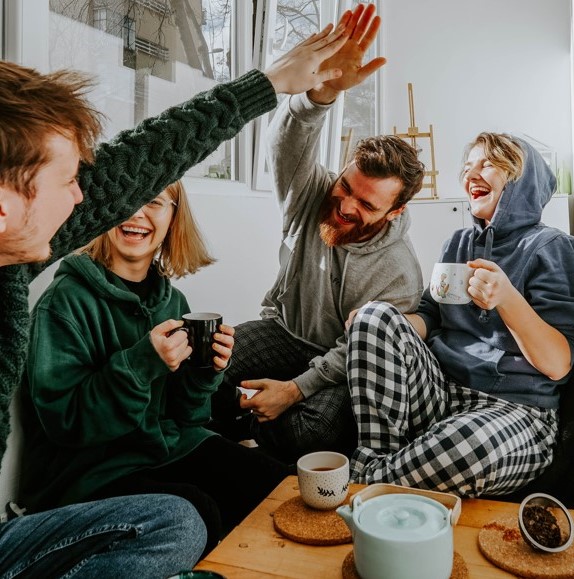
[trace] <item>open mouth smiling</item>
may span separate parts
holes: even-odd
[[[341,213],[339,209],[336,209],[335,214],[337,220],[342,224],[346,225],[350,225],[355,223],[358,221],[354,218],[345,216]]]
[[[470,188],[470,193],[473,199],[477,199],[485,196],[489,194],[490,194],[490,190],[484,187],[477,186]]]
[[[120,226],[120,229],[124,237],[132,239],[143,239],[149,235],[151,231],[145,228],[140,227],[128,226]]]

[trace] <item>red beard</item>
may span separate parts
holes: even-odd
[[[332,196],[330,191],[324,199],[321,205],[319,213],[319,228],[320,236],[323,241],[328,247],[332,247],[369,240],[382,230],[385,226],[387,222],[386,215],[376,222],[369,224],[363,224],[359,221],[355,220],[352,229],[343,229],[332,213],[338,210],[339,201]]]

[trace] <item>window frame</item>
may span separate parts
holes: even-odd
[[[50,10],[48,1],[34,2],[27,0],[0,0],[3,18],[3,58],[45,72],[49,72],[49,26]],[[250,191],[267,193],[271,191],[271,178],[265,171],[265,132],[268,124],[269,114],[265,114],[243,128],[232,144],[232,161],[234,170],[234,180],[225,180],[225,184],[238,183],[245,184]],[[245,0],[232,0],[232,13],[231,42],[235,56],[232,63],[232,73],[235,79],[254,67],[263,70],[270,64],[271,53],[258,54],[245,39],[254,37],[260,30],[253,30],[253,21],[259,22],[259,18],[254,19],[252,2]],[[321,162],[331,170],[338,171],[343,115],[343,99],[339,99],[329,112],[321,138]],[[356,0],[321,0],[320,27],[331,21],[336,21],[345,10],[352,7]],[[380,104],[375,109],[375,126],[370,129],[375,135],[381,131],[382,112]],[[261,0],[258,4],[258,12],[265,3],[267,12],[276,14],[277,0]],[[269,35],[273,32],[268,20],[261,46],[269,47],[272,40]],[[376,101],[380,103],[382,92],[382,73],[376,75]],[[376,54],[382,54],[382,35],[378,35]],[[373,0],[377,4],[378,14],[382,13],[382,0]]]

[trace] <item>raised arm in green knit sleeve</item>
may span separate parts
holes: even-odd
[[[82,165],[79,175],[79,182],[85,200],[76,207],[71,216],[52,240],[52,262],[110,229],[130,216],[140,207],[163,191],[165,187],[179,178],[190,168],[208,156],[223,142],[236,136],[245,124],[276,106],[276,94],[267,76],[256,69],[239,78],[197,95],[185,103],[168,109],[158,116],[147,119],[133,129],[121,132],[113,140],[98,147],[93,165]]]

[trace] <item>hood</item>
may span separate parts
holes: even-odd
[[[537,150],[524,140],[516,137],[512,137],[520,146],[524,154],[524,162],[523,173],[519,179],[507,183],[500,198],[491,222],[486,227],[484,221],[473,216],[474,226],[474,239],[470,237],[469,257],[474,258],[474,244],[484,245],[484,259],[490,260],[492,255],[492,249],[497,240],[505,238],[513,232],[540,224],[543,209],[550,199],[556,188],[556,179],[548,165]],[[482,310],[479,319],[482,323],[487,323],[489,319],[489,314],[488,310]]]
[[[407,235],[411,222],[408,206],[399,216],[385,225],[381,231],[365,242],[345,244],[341,246],[346,251],[353,254],[366,254],[377,251],[381,249],[389,246],[402,239]]]
[[[522,176],[518,180],[508,182],[502,194],[492,220],[486,228],[484,221],[473,217],[475,230],[479,237],[483,236],[485,231],[489,229],[493,229],[494,239],[504,237],[511,232],[527,226],[533,226],[540,222],[543,209],[550,199],[556,188],[556,179],[548,165],[537,150],[524,140],[516,137],[512,137],[520,146],[524,154],[524,168]]]
[[[114,275],[101,264],[94,261],[86,254],[77,255],[73,254],[64,258],[55,274],[54,279],[66,275],[79,279],[96,297],[112,301],[140,304],[140,298],[126,287],[118,277]],[[158,274],[156,268],[152,265],[147,275],[153,275],[156,280],[154,290],[147,301],[146,306],[149,310],[154,310],[164,302],[170,299],[172,285],[166,279]]]

